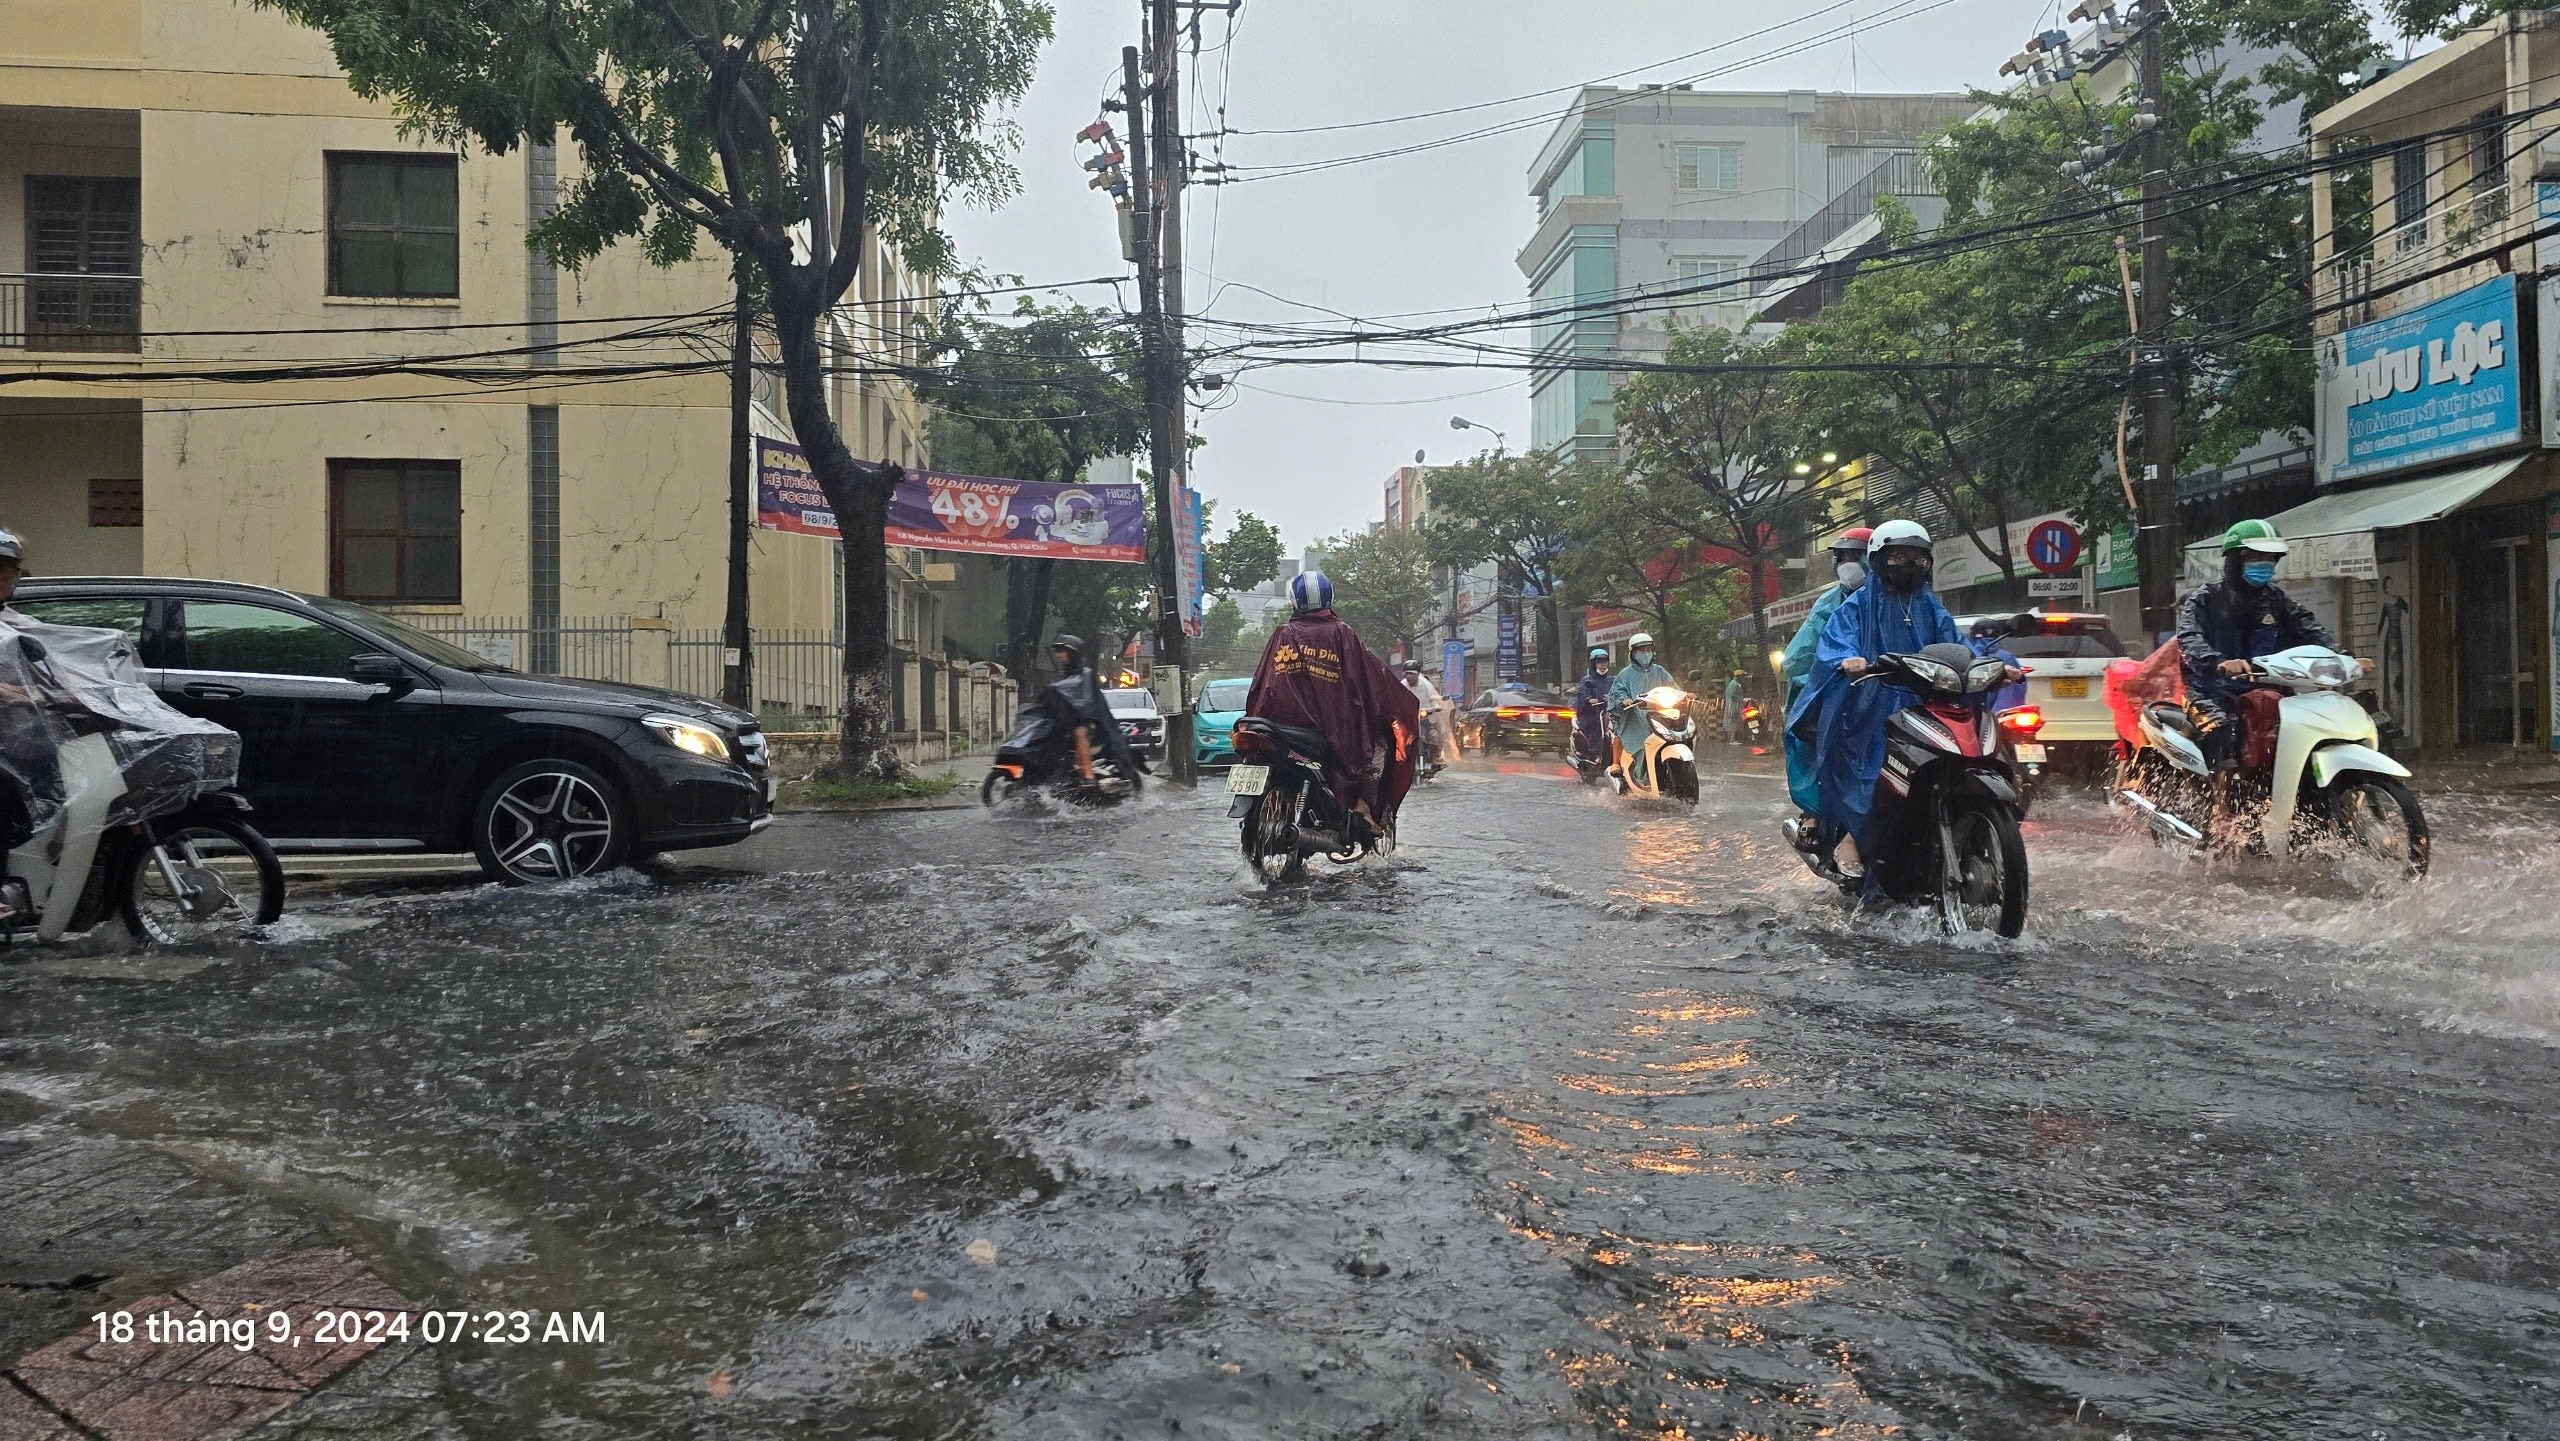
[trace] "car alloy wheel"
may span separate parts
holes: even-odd
[[[600,775],[572,761],[536,761],[517,768],[495,780],[480,807],[475,847],[484,866],[499,879],[513,883],[559,881],[596,873],[616,865],[626,840],[616,802]]]

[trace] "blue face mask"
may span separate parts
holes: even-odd
[[[1641,650],[1633,653],[1632,658],[1633,663],[1639,666],[1649,666],[1653,659],[1653,652],[1649,650]]]
[[[2275,562],[2247,562],[2242,568],[2242,575],[2250,585],[2256,587],[2265,587],[2274,580],[2278,568]]]

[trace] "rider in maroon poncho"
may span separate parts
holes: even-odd
[[[1305,571],[1291,580],[1295,617],[1275,630],[1259,662],[1245,712],[1280,725],[1320,731],[1345,766],[1327,773],[1345,813],[1360,816],[1381,829],[1391,828],[1403,797],[1412,785],[1420,712],[1414,696],[1332,611],[1332,585],[1323,572]]]

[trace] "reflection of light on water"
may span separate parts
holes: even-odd
[[[1609,895],[1648,904],[1686,907],[1697,903],[1696,879],[1708,871],[1710,848],[1686,818],[1649,821],[1630,827],[1627,833],[1627,880],[1611,888]]]
[[[1748,1052],[1737,1050],[1727,1054],[1695,1057],[1675,1063],[1649,1062],[1643,1063],[1646,1069],[1686,1074],[1736,1069],[1752,1063]]]

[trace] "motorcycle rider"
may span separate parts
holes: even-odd
[[[1616,736],[1623,754],[1615,771],[1622,774],[1631,786],[1651,785],[1645,767],[1644,741],[1649,722],[1638,702],[1655,687],[1676,685],[1671,671],[1656,662],[1652,636],[1640,631],[1629,639],[1629,662],[1611,682],[1606,701],[1608,711],[1615,719]]]
[[[1867,527],[1852,527],[1829,548],[1836,580],[1817,597],[1812,609],[1784,650],[1783,668],[1786,681],[1786,708],[1791,714],[1812,672],[1817,642],[1829,620],[1844,601],[1864,583],[1867,575],[1865,560],[1872,531]],[[1801,815],[1799,834],[1809,839],[1817,833],[1818,794],[1814,783],[1812,741],[1790,726],[1784,736],[1789,792]]]
[[[1333,612],[1333,585],[1323,572],[1309,570],[1290,579],[1294,616],[1273,631],[1259,662],[1246,704],[1246,714],[1282,725],[1321,733],[1341,765],[1327,769],[1341,811],[1352,818],[1354,842],[1391,827],[1414,773],[1411,739],[1420,732],[1417,699]]]
[[[22,574],[23,554],[23,541],[13,530],[0,528],[0,610],[9,607]]]
[[[2002,644],[2008,633],[2008,628],[1996,618],[1985,617],[1974,621],[1966,638],[1968,646],[1977,657],[1999,659],[2012,669],[2023,671],[2019,658]],[[2021,680],[2008,683],[1993,695],[1989,706],[1993,714],[2023,705],[2026,697],[2025,683]]]
[[[2177,630],[2189,713],[2197,728],[2200,747],[2214,770],[2213,812],[2217,828],[2227,819],[2229,782],[2242,754],[2245,725],[2240,702],[2251,660],[2297,646],[2312,645],[2337,649],[2335,640],[2308,608],[2293,600],[2274,581],[2280,558],[2290,550],[2271,522],[2255,518],[2233,524],[2223,538],[2223,580],[2196,588],[2180,602]]]
[[[1112,715],[1098,678],[1086,667],[1086,644],[1074,634],[1060,634],[1052,644],[1050,653],[1059,674],[1043,691],[1038,702],[1049,710],[1060,735],[1071,746],[1073,732],[1079,724],[1090,724],[1098,753],[1118,764],[1126,774],[1153,773],[1133,751],[1116,717]]]
[[[1915,522],[1895,519],[1873,528],[1868,555],[1875,581],[1852,592],[1832,615],[1818,641],[1809,684],[1787,719],[1791,731],[1812,726],[1821,848],[1827,852],[1847,838],[1861,857],[1872,854],[1877,820],[1877,782],[1886,749],[1886,723],[1894,713],[1920,703],[1919,697],[1900,687],[1856,684],[1884,655],[1961,641],[1953,620],[1930,588],[1935,548],[1926,530]],[[1881,881],[1874,864],[1865,864],[1867,899],[1881,896]]]
[[[1408,659],[1403,666],[1403,684],[1416,700],[1422,720],[1420,743],[1435,761],[1446,761],[1446,740],[1449,730],[1446,719],[1447,703],[1427,676],[1418,660]]]
[[[1575,690],[1577,744],[1584,756],[1606,760],[1609,750],[1607,739],[1607,701],[1613,678],[1608,668],[1610,654],[1607,646],[1595,645],[1588,650],[1586,671],[1579,681]]]

